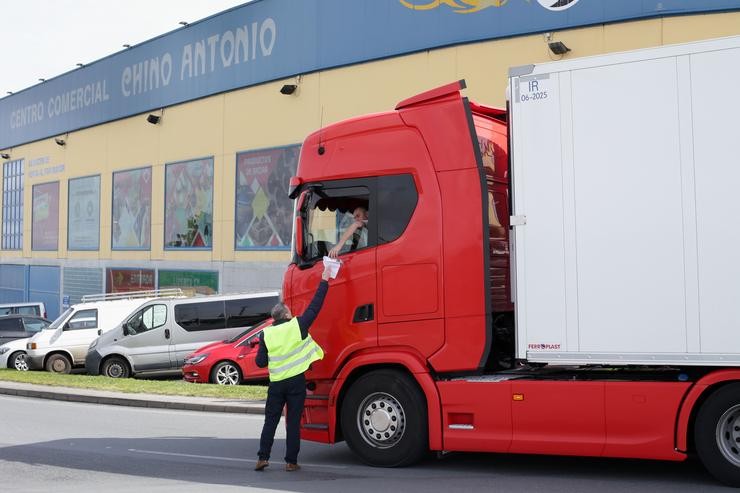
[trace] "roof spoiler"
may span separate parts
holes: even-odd
[[[466,84],[464,78],[456,82],[445,85],[408,98],[398,103],[395,108],[397,110],[424,103],[447,96],[453,93],[457,93],[466,88]]]

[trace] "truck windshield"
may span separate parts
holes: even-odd
[[[71,307],[66,310],[49,325],[45,330],[54,329],[56,329],[61,326],[71,313],[72,313],[73,309]]]

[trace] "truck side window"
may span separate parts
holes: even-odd
[[[331,188],[327,187],[315,193],[314,197],[307,206],[306,247],[305,260],[320,258],[328,254],[330,250],[342,240],[344,234],[355,222],[355,214],[362,210],[362,216],[367,218],[363,227],[355,230],[353,234],[341,242],[339,255],[375,245],[374,237],[371,233],[373,211],[369,209],[370,197],[369,188],[362,186]]]
[[[406,228],[417,205],[418,195],[412,175],[404,174],[405,175],[382,176],[378,178],[378,244],[391,242],[399,238]]]

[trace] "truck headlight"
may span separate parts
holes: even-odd
[[[9,347],[1,346],[0,347],[0,355],[2,355],[8,352],[10,349]]]

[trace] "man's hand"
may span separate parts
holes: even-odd
[[[331,268],[328,266],[324,266],[324,269],[322,273],[322,280],[327,281],[330,279]]]

